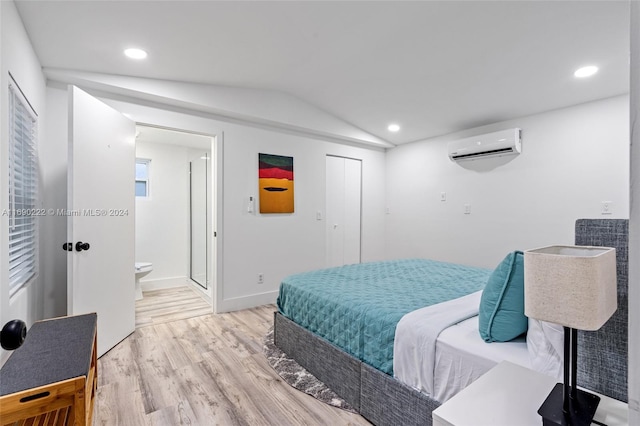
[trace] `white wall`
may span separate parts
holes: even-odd
[[[241,299],[248,289],[255,291],[276,291],[280,281],[286,274],[325,267],[325,222],[316,220],[316,212],[320,210],[325,218],[325,157],[329,153],[363,160],[363,178],[362,261],[384,259],[384,192],[384,153],[269,132],[237,127],[226,127],[224,135],[224,185],[224,239],[225,272],[224,299]],[[289,215],[247,214],[247,201],[249,196],[257,197],[258,167],[258,153],[294,156],[295,214]],[[261,286],[256,284],[258,272],[264,273],[265,284]],[[233,143],[240,139],[245,143]]]
[[[417,256],[493,268],[510,250],[522,250],[552,244],[574,244],[574,221],[579,218],[627,218],[629,205],[628,96],[622,96],[509,121],[394,148],[387,152],[387,203],[390,210],[387,225],[387,254],[389,258]],[[510,161],[503,159],[492,159],[463,163],[453,163],[447,157],[447,142],[459,138],[512,127],[522,127],[522,153]],[[612,214],[605,216],[601,214],[601,201],[612,201]],[[471,203],[471,215],[463,214],[463,205]],[[446,201],[440,201],[441,192],[446,192]]]
[[[1,1],[0,6],[0,149],[0,211],[8,210],[8,165],[7,161],[8,143],[8,98],[9,72],[11,73],[38,115],[38,144],[40,150],[46,150],[47,136],[44,131],[45,113],[45,83],[40,64],[34,52],[13,2]],[[47,276],[48,269],[41,264],[38,278],[9,299],[8,280],[8,216],[2,215],[0,225],[0,326],[14,318],[23,319],[29,327],[35,320],[42,318],[44,310],[44,299],[43,282]],[[39,161],[40,166],[41,180],[47,176],[48,171],[43,161]],[[41,257],[50,244],[41,238]],[[4,350],[0,354],[0,364],[5,360],[8,354]]]
[[[107,103],[124,113],[131,114],[136,122],[190,131],[207,135],[217,135],[221,146],[221,180],[222,192],[218,207],[217,240],[218,264],[215,277],[219,283],[216,305],[218,311],[241,309],[275,301],[281,279],[288,274],[325,266],[325,223],[316,219],[316,211],[324,212],[325,198],[325,156],[329,154],[363,159],[363,178],[362,261],[379,260],[385,257],[384,234],[384,196],[385,164],[383,151],[339,144],[265,129],[217,121],[200,112],[185,110],[173,106],[162,109],[134,99],[125,101],[103,98]],[[249,214],[247,210],[248,197],[258,195],[258,156],[259,152],[294,156],[295,190],[295,213],[291,215],[271,215]],[[66,104],[62,105],[60,91],[53,84],[48,94],[56,114],[66,112]],[[264,284],[257,284],[257,273],[264,273]]]
[[[136,237],[136,262],[153,262],[153,271],[142,279],[143,290],[154,288],[175,286],[184,284],[188,275],[189,243],[189,167],[189,147],[179,146],[160,143],[136,142],[136,157],[151,159],[149,182],[150,196],[146,198],[136,197],[135,229]]]
[[[640,4],[631,1],[631,108],[630,115],[631,125],[630,197],[631,201],[630,212],[629,257],[629,292],[628,296],[629,310],[629,364],[628,373],[629,425],[640,425],[640,283]]]

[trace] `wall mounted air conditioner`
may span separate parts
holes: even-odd
[[[449,154],[449,158],[453,161],[464,161],[482,158],[520,154],[521,150],[521,129],[514,128],[486,134],[450,142],[448,146]]]

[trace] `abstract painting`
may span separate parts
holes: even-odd
[[[259,153],[259,189],[260,213],[294,213],[294,186],[293,163],[293,157],[274,155]]]

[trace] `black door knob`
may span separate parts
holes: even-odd
[[[80,241],[78,241],[75,246],[76,250],[77,251],[79,252],[85,250],[89,250],[90,246],[90,244],[88,243],[84,243]]]
[[[64,251],[72,251],[73,249],[73,243],[69,242],[65,242],[62,247]]]
[[[6,323],[0,332],[0,345],[7,350],[12,350],[16,349],[22,345],[25,339],[27,332],[27,328],[25,322],[15,319]]]

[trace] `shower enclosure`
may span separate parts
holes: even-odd
[[[190,278],[204,289],[208,288],[210,280],[210,257],[209,234],[211,227],[210,219],[211,203],[209,195],[210,169],[210,151],[203,151],[190,160]]]

